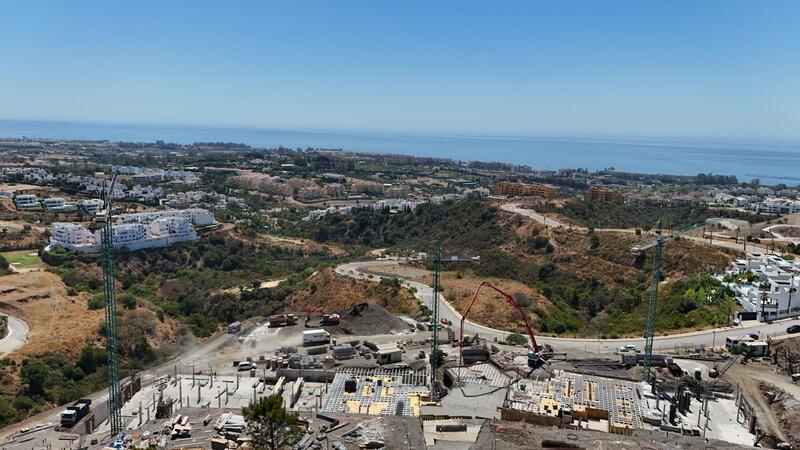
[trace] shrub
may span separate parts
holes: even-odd
[[[528,342],[528,338],[518,333],[512,333],[506,338],[506,342],[511,345],[526,345]]]
[[[88,308],[91,310],[95,310],[104,308],[106,304],[105,294],[98,294],[88,299]]]

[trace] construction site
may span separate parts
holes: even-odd
[[[106,207],[95,219],[101,227],[109,390],[71,404],[61,411],[37,416],[38,422],[0,436],[2,450],[93,448],[228,449],[263,448],[254,444],[253,423],[246,420],[248,409],[267,399],[276,399],[291,420],[281,422],[270,437],[279,437],[286,449],[437,448],[596,448],[592,443],[640,442],[655,448],[743,448],[769,444],[781,448],[790,448],[773,424],[762,422],[763,406],[728,378],[728,370],[745,361],[713,346],[656,351],[655,323],[661,249],[672,237],[658,233],[655,240],[636,246],[632,252],[654,251],[647,325],[643,339],[620,341],[610,349],[569,343],[570,339],[537,338],[517,299],[489,281],[479,283],[461,315],[443,297],[439,279],[443,258],[438,247],[429,261],[433,277],[431,286],[405,280],[404,287],[413,287],[415,298],[431,312],[424,320],[395,315],[376,303],[362,303],[335,312],[318,307],[283,312],[263,319],[230,323],[223,332],[154,369],[124,377],[119,374],[112,220],[108,220],[113,198],[105,196]],[[509,333],[469,322],[471,309],[483,291],[491,292],[514,311],[526,333],[521,342],[510,342]],[[346,263],[336,270],[342,276],[379,282],[380,275]],[[449,263],[473,263],[473,258],[450,257]]]

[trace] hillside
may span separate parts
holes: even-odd
[[[572,199],[562,202],[548,202],[537,205],[535,209],[540,212],[560,215],[579,225],[597,228],[631,228],[652,229],[660,219],[663,226],[680,229],[704,223],[707,219],[715,217],[722,217],[745,220],[754,223],[768,220],[766,216],[725,209],[694,205],[665,205],[647,202],[619,204],[587,202],[581,199]]]
[[[474,288],[485,278],[507,284],[508,289],[524,293],[532,300],[525,308],[535,326],[543,333],[610,336],[641,333],[650,287],[651,255],[636,257],[630,253],[630,247],[647,239],[632,233],[592,233],[548,229],[519,215],[500,211],[486,201],[473,200],[426,206],[412,212],[370,215],[365,212],[354,216],[333,216],[322,221],[307,223],[305,231],[313,234],[315,225],[325,230],[334,225],[340,232],[329,234],[328,239],[348,245],[366,245],[374,242],[375,236],[383,236],[378,245],[388,245],[393,252],[412,248],[430,252],[437,240],[441,242],[444,254],[480,256],[480,264],[445,264],[445,270],[456,273],[443,279],[445,293],[460,310]],[[701,328],[723,322],[734,306],[729,293],[717,303],[698,303],[698,292],[713,289],[703,276],[725,269],[734,256],[719,248],[703,246],[681,239],[668,244],[662,256],[663,292],[659,308],[660,316],[670,317],[657,322],[658,331]],[[518,330],[518,318],[502,304],[489,306],[480,299],[473,316],[477,322]]]
[[[342,312],[360,303],[373,303],[378,304],[395,314],[412,315],[418,311],[418,302],[414,296],[408,289],[402,288],[388,280],[382,283],[362,281],[336,274],[331,268],[324,268],[297,285],[294,292],[286,298],[286,304],[285,309],[290,312],[303,313],[307,308],[322,307],[327,311],[336,312]]]

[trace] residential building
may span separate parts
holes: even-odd
[[[113,227],[112,242],[115,247],[130,251],[167,246],[182,242],[193,241],[199,239],[194,225],[207,225],[215,222],[213,216],[207,210],[197,209],[181,210],[161,211],[115,216],[117,220]],[[100,251],[102,240],[102,229],[92,233],[81,225],[69,223],[54,223],[49,245],[47,249],[64,248],[73,251],[87,253],[92,253]]]
[[[92,215],[96,214],[103,209],[104,203],[103,199],[87,199],[81,201],[80,204],[81,208],[87,213]]]
[[[746,259],[735,260],[725,274],[716,276],[734,292],[737,300],[744,309],[760,320],[771,320],[800,315],[800,268],[800,261],[793,260],[789,261],[782,258],[778,254],[768,253],[750,253]],[[746,274],[752,274],[751,281],[747,281],[740,276]]]
[[[190,209],[157,211],[152,211],[114,216],[118,223],[149,223],[162,218],[173,217],[184,217],[189,219],[193,225],[202,227],[216,224],[215,218],[211,212],[205,209],[199,208],[188,208]]]
[[[76,209],[75,205],[66,202],[64,198],[58,197],[50,197],[52,198],[47,198],[42,201],[42,205],[46,211],[51,212],[58,212],[71,211]]]
[[[623,201],[623,196],[619,191],[607,187],[599,186],[590,186],[585,192],[584,198],[586,202],[605,203],[604,202],[621,204]]]
[[[14,201],[17,209],[24,209],[39,208],[40,204],[39,200],[35,194],[21,194],[15,196]]]
[[[81,225],[70,223],[65,223],[57,222],[52,224],[52,232],[50,240],[51,245],[58,247],[62,247],[72,251],[90,253],[100,251],[100,241],[97,235],[93,233]]]
[[[529,184],[504,181],[496,183],[492,190],[492,195],[521,196],[536,196],[550,198],[558,195],[558,189],[553,186],[542,184]]]

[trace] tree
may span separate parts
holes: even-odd
[[[791,313],[791,309],[792,298],[794,293],[797,292],[797,288],[794,287],[794,277],[791,277],[791,286],[788,290],[788,295],[787,314]]]
[[[434,364],[435,364],[436,367],[441,367],[443,364],[445,360],[446,355],[445,354],[442,350],[437,348],[436,350],[430,353],[430,362]]]
[[[600,244],[600,240],[597,234],[593,233],[591,234],[590,243],[590,249],[593,250],[599,248]]]
[[[251,435],[253,445],[255,449],[277,449],[279,442],[279,434],[287,425],[296,419],[296,415],[292,413],[288,413],[284,407],[282,396],[275,394],[261,398],[254,404],[248,407],[243,408],[243,414],[247,422],[248,433]]]
[[[528,338],[518,333],[510,333],[506,339],[506,342],[511,345],[524,345],[528,344]]]

